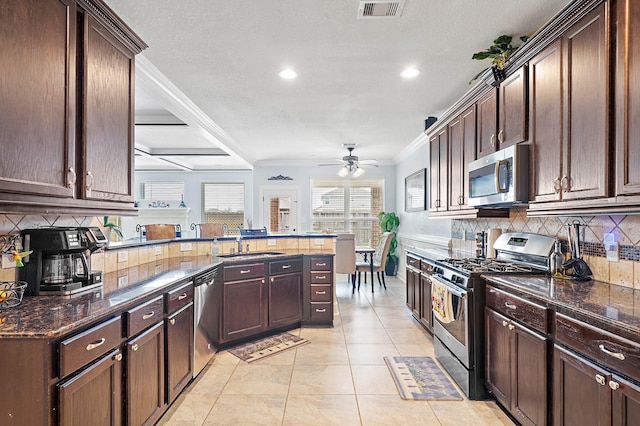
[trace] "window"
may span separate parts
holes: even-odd
[[[164,201],[181,200],[184,193],[184,182],[174,181],[175,182],[155,181],[148,181],[146,182],[142,182],[142,191],[141,198],[144,200],[155,200]],[[178,208],[178,205],[174,206]]]
[[[217,223],[225,225],[227,229],[225,234],[239,234],[238,228],[243,226],[244,222],[244,214],[245,198],[244,183],[202,183],[203,209],[202,216],[205,223]]]
[[[312,227],[315,232],[354,232],[357,245],[376,245],[381,231],[377,219],[377,214],[384,209],[383,202],[383,195],[384,179],[368,179],[348,180],[328,178],[311,179],[312,193]]]

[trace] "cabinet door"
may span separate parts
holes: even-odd
[[[415,290],[414,277],[415,277],[413,268],[406,268],[406,306],[413,310],[414,296]]]
[[[193,304],[190,305],[178,312],[168,317],[166,321],[166,363],[167,403],[171,404],[174,400],[191,379],[193,375]]]
[[[500,95],[499,112],[500,110],[498,140],[500,149],[522,142],[527,140],[528,120],[528,116],[527,93],[528,89],[527,82],[527,68],[526,64],[501,83],[499,90]]]
[[[133,85],[134,79],[134,54],[93,18],[85,14],[84,29],[84,41],[83,108],[84,122],[82,126],[84,146],[84,173],[81,178],[83,198],[101,200],[132,202],[134,139],[133,135],[134,99]]]
[[[447,168],[449,181],[448,190],[448,210],[459,210],[464,201],[463,188],[463,182],[465,178],[463,163],[463,129],[461,117],[457,117],[449,123],[448,148],[449,155]]]
[[[538,202],[559,200],[561,191],[563,138],[562,133],[563,100],[562,95],[562,57],[561,42],[559,39],[529,61],[530,105],[530,116],[529,125],[531,137],[531,158],[532,172],[531,199]]]
[[[512,359],[512,351],[509,326],[509,320],[491,309],[485,307],[486,349],[486,375],[487,389],[506,407],[511,407],[512,387],[512,375],[511,371]]]
[[[223,288],[223,327],[221,341],[226,342],[258,333],[267,329],[267,305],[264,288],[265,281],[262,277],[256,279],[224,283]]]
[[[608,384],[609,374],[583,358],[557,346],[554,346],[553,387],[553,424],[559,426],[607,425],[611,424],[611,393]]]
[[[448,203],[447,198],[447,168],[448,160],[447,145],[448,127],[446,126],[430,139],[430,184],[429,207],[430,211],[446,211]]]
[[[512,386],[513,390],[511,412],[521,424],[542,425],[547,424],[547,339],[543,336],[539,335],[520,325],[512,323],[515,327],[512,332],[514,351],[513,379]]]
[[[159,419],[165,406],[164,387],[165,364],[164,359],[164,323],[161,322],[139,336],[126,343],[126,360],[127,364],[126,371],[126,406],[127,424],[134,425],[152,424]]]
[[[640,387],[637,385],[614,375],[609,385],[613,388],[612,395],[612,424],[617,426],[630,425],[640,425]]]
[[[468,164],[476,159],[476,139],[477,131],[476,106],[474,105],[461,114],[462,130],[462,138],[463,152],[461,170],[462,181],[461,208],[468,208],[469,187]]]
[[[2,148],[0,159],[0,187],[3,193],[28,194],[73,198],[75,191],[75,171],[74,167],[76,95],[75,88],[75,68],[76,7],[74,1],[60,0],[26,0],[22,1],[3,1],[0,16],[0,38],[4,47],[0,51],[0,62],[2,66],[2,77],[0,81],[0,144]]]
[[[302,278],[300,273],[289,274],[274,276],[269,278],[269,327],[277,327],[295,323],[301,321],[302,317]]]
[[[640,9],[634,0],[622,0],[617,3],[617,48],[615,85],[616,115],[615,133],[616,137],[616,191],[618,195],[640,194],[640,169],[637,165],[637,161],[640,157],[640,105],[640,45]]]
[[[118,426],[123,423],[121,410],[122,400],[122,355],[120,350],[115,350],[77,375],[59,384],[58,389],[59,424],[65,426],[97,425],[112,426]]]
[[[562,198],[566,200],[608,196],[609,156],[609,82],[609,56],[605,2],[587,15],[566,32],[563,38],[564,97],[566,102],[564,160],[564,185]]]
[[[497,110],[498,106],[497,95],[497,89],[493,89],[477,102],[477,159],[494,152],[498,149],[496,133],[497,131]]]
[[[413,295],[413,299],[411,302],[412,315],[417,319],[421,318],[420,317],[420,304],[421,300],[420,281],[420,272],[416,270],[412,270]]]
[[[424,274],[420,274],[420,313],[419,318],[424,327],[431,332],[433,331],[433,322],[432,305],[431,292],[432,284],[429,276]]]

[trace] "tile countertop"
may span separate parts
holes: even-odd
[[[554,305],[559,312],[570,316],[577,314],[581,319],[598,327],[604,327],[613,332],[622,331],[631,336],[635,336],[634,341],[640,341],[640,290],[594,280],[581,282],[569,279],[554,278],[549,276],[511,275],[502,274],[498,275],[484,274],[483,276],[491,284],[503,289],[512,290],[530,300]]]
[[[25,296],[19,306],[0,311],[0,339],[11,338],[55,338],[87,325],[97,320],[119,312],[144,300],[160,294],[173,285],[188,280],[209,268],[224,263],[228,264],[250,260],[275,260],[300,255],[272,254],[260,258],[257,253],[250,256],[244,255],[228,258],[205,256],[182,258],[170,258],[133,267],[127,270],[103,274],[103,288],[88,293],[74,296]]]

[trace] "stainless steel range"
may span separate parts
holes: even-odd
[[[432,282],[434,306],[434,343],[436,357],[471,400],[477,400],[489,398],[484,383],[484,337],[485,333],[484,324],[485,286],[480,274],[487,273],[517,273],[540,274],[549,272],[549,258],[554,246],[554,238],[537,234],[519,233],[504,233],[499,236],[494,245],[497,255],[495,259],[480,259],[476,258],[458,259],[447,259],[435,261]],[[438,304],[438,299],[444,303]],[[442,306],[446,307],[442,313]]]

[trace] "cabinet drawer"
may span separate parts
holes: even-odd
[[[556,341],[569,347],[611,368],[627,375],[636,380],[640,380],[640,344],[597,328],[578,320],[573,319],[561,314],[556,314]]]
[[[333,315],[332,311],[332,307],[331,303],[323,302],[311,302],[311,319],[316,320],[332,320]]]
[[[332,302],[332,285],[313,285],[313,283],[310,287],[310,298],[311,302]]]
[[[163,297],[160,296],[126,311],[127,321],[127,337],[131,337],[150,326],[162,320],[164,312],[163,309]]]
[[[310,282],[313,284],[327,284],[332,283],[332,274],[329,270],[328,272],[311,272],[310,275]]]
[[[192,282],[189,282],[175,289],[170,291],[165,294],[165,304],[167,313],[172,313],[185,306],[190,303],[193,299],[194,289]]]
[[[295,259],[279,261],[274,261],[269,263],[269,271],[270,275],[298,272],[302,271],[302,260],[298,258]]]
[[[548,330],[548,309],[545,307],[526,300],[497,289],[487,285],[486,305],[492,308],[496,311],[521,322],[540,332],[546,334]]]
[[[330,258],[324,257],[311,257],[310,260],[310,269],[313,271],[332,271],[332,262]]]
[[[407,266],[409,266],[413,267],[417,269],[420,269],[420,259],[411,256],[407,256],[406,258],[406,262]]]
[[[100,324],[82,333],[62,341],[59,345],[60,363],[60,377],[64,377],[101,356],[119,345],[122,339],[122,323],[120,315],[110,320]]]
[[[233,281],[264,277],[265,273],[265,267],[264,263],[256,263],[252,264],[248,264],[235,266],[224,266],[224,282]]]

